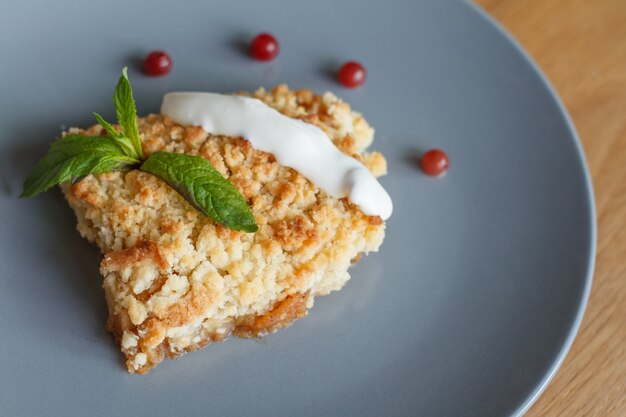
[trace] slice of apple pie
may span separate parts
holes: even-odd
[[[129,372],[144,374],[167,357],[173,358],[229,336],[258,337],[285,326],[306,314],[316,297],[340,289],[349,278],[348,268],[361,254],[377,250],[383,241],[385,225],[380,217],[367,215],[346,198],[333,198],[292,168],[281,166],[272,154],[256,149],[244,138],[210,134],[196,126],[182,126],[160,114],[137,119],[143,150],[146,155],[159,151],[197,155],[204,158],[239,190],[250,206],[258,227],[255,234],[232,230],[203,215],[175,190],[155,176],[137,169],[89,175],[74,184],[66,183],[61,187],[78,220],[78,231],[102,250],[101,268],[109,311],[108,328],[120,342]],[[376,176],[386,173],[386,161],[379,152],[365,152],[373,138],[373,130],[361,116],[332,94],[315,95],[309,90],[290,91],[284,84],[270,91],[260,90],[253,95],[286,116],[299,119],[321,128],[340,151],[359,160]],[[99,125],[86,130],[71,129],[70,133],[98,136],[106,134]]]

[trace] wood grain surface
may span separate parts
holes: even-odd
[[[521,43],[543,70],[560,95],[572,117],[585,149],[594,187],[598,220],[598,241],[596,265],[591,295],[582,326],[568,356],[547,389],[528,412],[526,416],[579,416],[626,417],[626,0],[477,0],[478,4],[503,25]]]

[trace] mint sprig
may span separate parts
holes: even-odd
[[[159,177],[175,189],[196,209],[216,222],[232,229],[248,232],[254,232],[258,230],[253,214],[244,197],[240,194],[235,186],[227,180],[202,157],[182,154],[176,154],[159,151],[145,158],[143,154],[136,116],[136,107],[125,67],[115,90],[114,99],[118,121],[122,131],[118,131],[98,114],[94,113],[95,118],[108,135],[98,137],[74,134],[68,134],[52,143],[49,153],[39,161],[29,176],[25,180],[21,197],[32,197],[66,181],[76,182],[88,175],[118,170],[139,169]]]

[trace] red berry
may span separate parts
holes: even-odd
[[[159,76],[164,75],[170,72],[172,67],[172,61],[169,55],[162,51],[153,51],[147,55],[144,61],[144,72],[149,75],[154,76]]]
[[[255,37],[252,41],[250,45],[250,54],[254,59],[262,61],[266,61],[270,60],[274,58],[278,55],[279,51],[279,45],[276,39],[271,34],[267,33],[261,33]]]
[[[447,171],[449,165],[449,161],[448,157],[442,150],[438,149],[434,149],[426,152],[422,157],[420,163],[422,170],[428,175],[433,176],[437,176],[442,174]]]
[[[339,71],[338,76],[338,81],[344,86],[349,88],[353,88],[361,85],[365,82],[366,76],[366,72],[364,67],[360,63],[353,61],[349,61],[342,65]]]

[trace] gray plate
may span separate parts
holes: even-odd
[[[499,416],[520,413],[533,401],[563,359],[579,324],[591,282],[595,236],[592,194],[580,146],[568,117],[547,82],[519,48],[472,5],[452,1],[343,2],[320,0],[313,2],[172,2],[111,0],[86,7],[83,1],[5,1],[0,18],[0,145],[0,416],[110,416],[133,415],[299,416],[344,415],[375,416]],[[259,341],[233,339],[164,364],[146,376],[127,375],[118,349],[104,329],[106,310],[99,277],[97,251],[77,235],[73,216],[57,190],[31,200],[16,200],[24,177],[63,126],[92,124],[91,110],[113,119],[112,90],[123,65],[129,65],[140,113],[156,112],[163,92],[175,90],[233,91],[286,82],[293,87],[332,90],[352,104],[378,129],[374,147],[387,154],[390,174],[382,180],[396,203],[381,252],[365,258],[352,271],[353,278],[343,291],[318,300],[310,315],[290,328]],[[280,57],[269,64],[248,60],[241,45],[262,29],[273,31],[283,45]],[[329,75],[340,61],[360,59],[370,72],[366,86],[357,90],[342,90]],[[444,179],[427,178],[415,165],[421,151],[436,146],[448,151],[453,165]],[[137,64],[147,51],[160,48],[172,53],[175,71],[163,78],[142,77]]]

